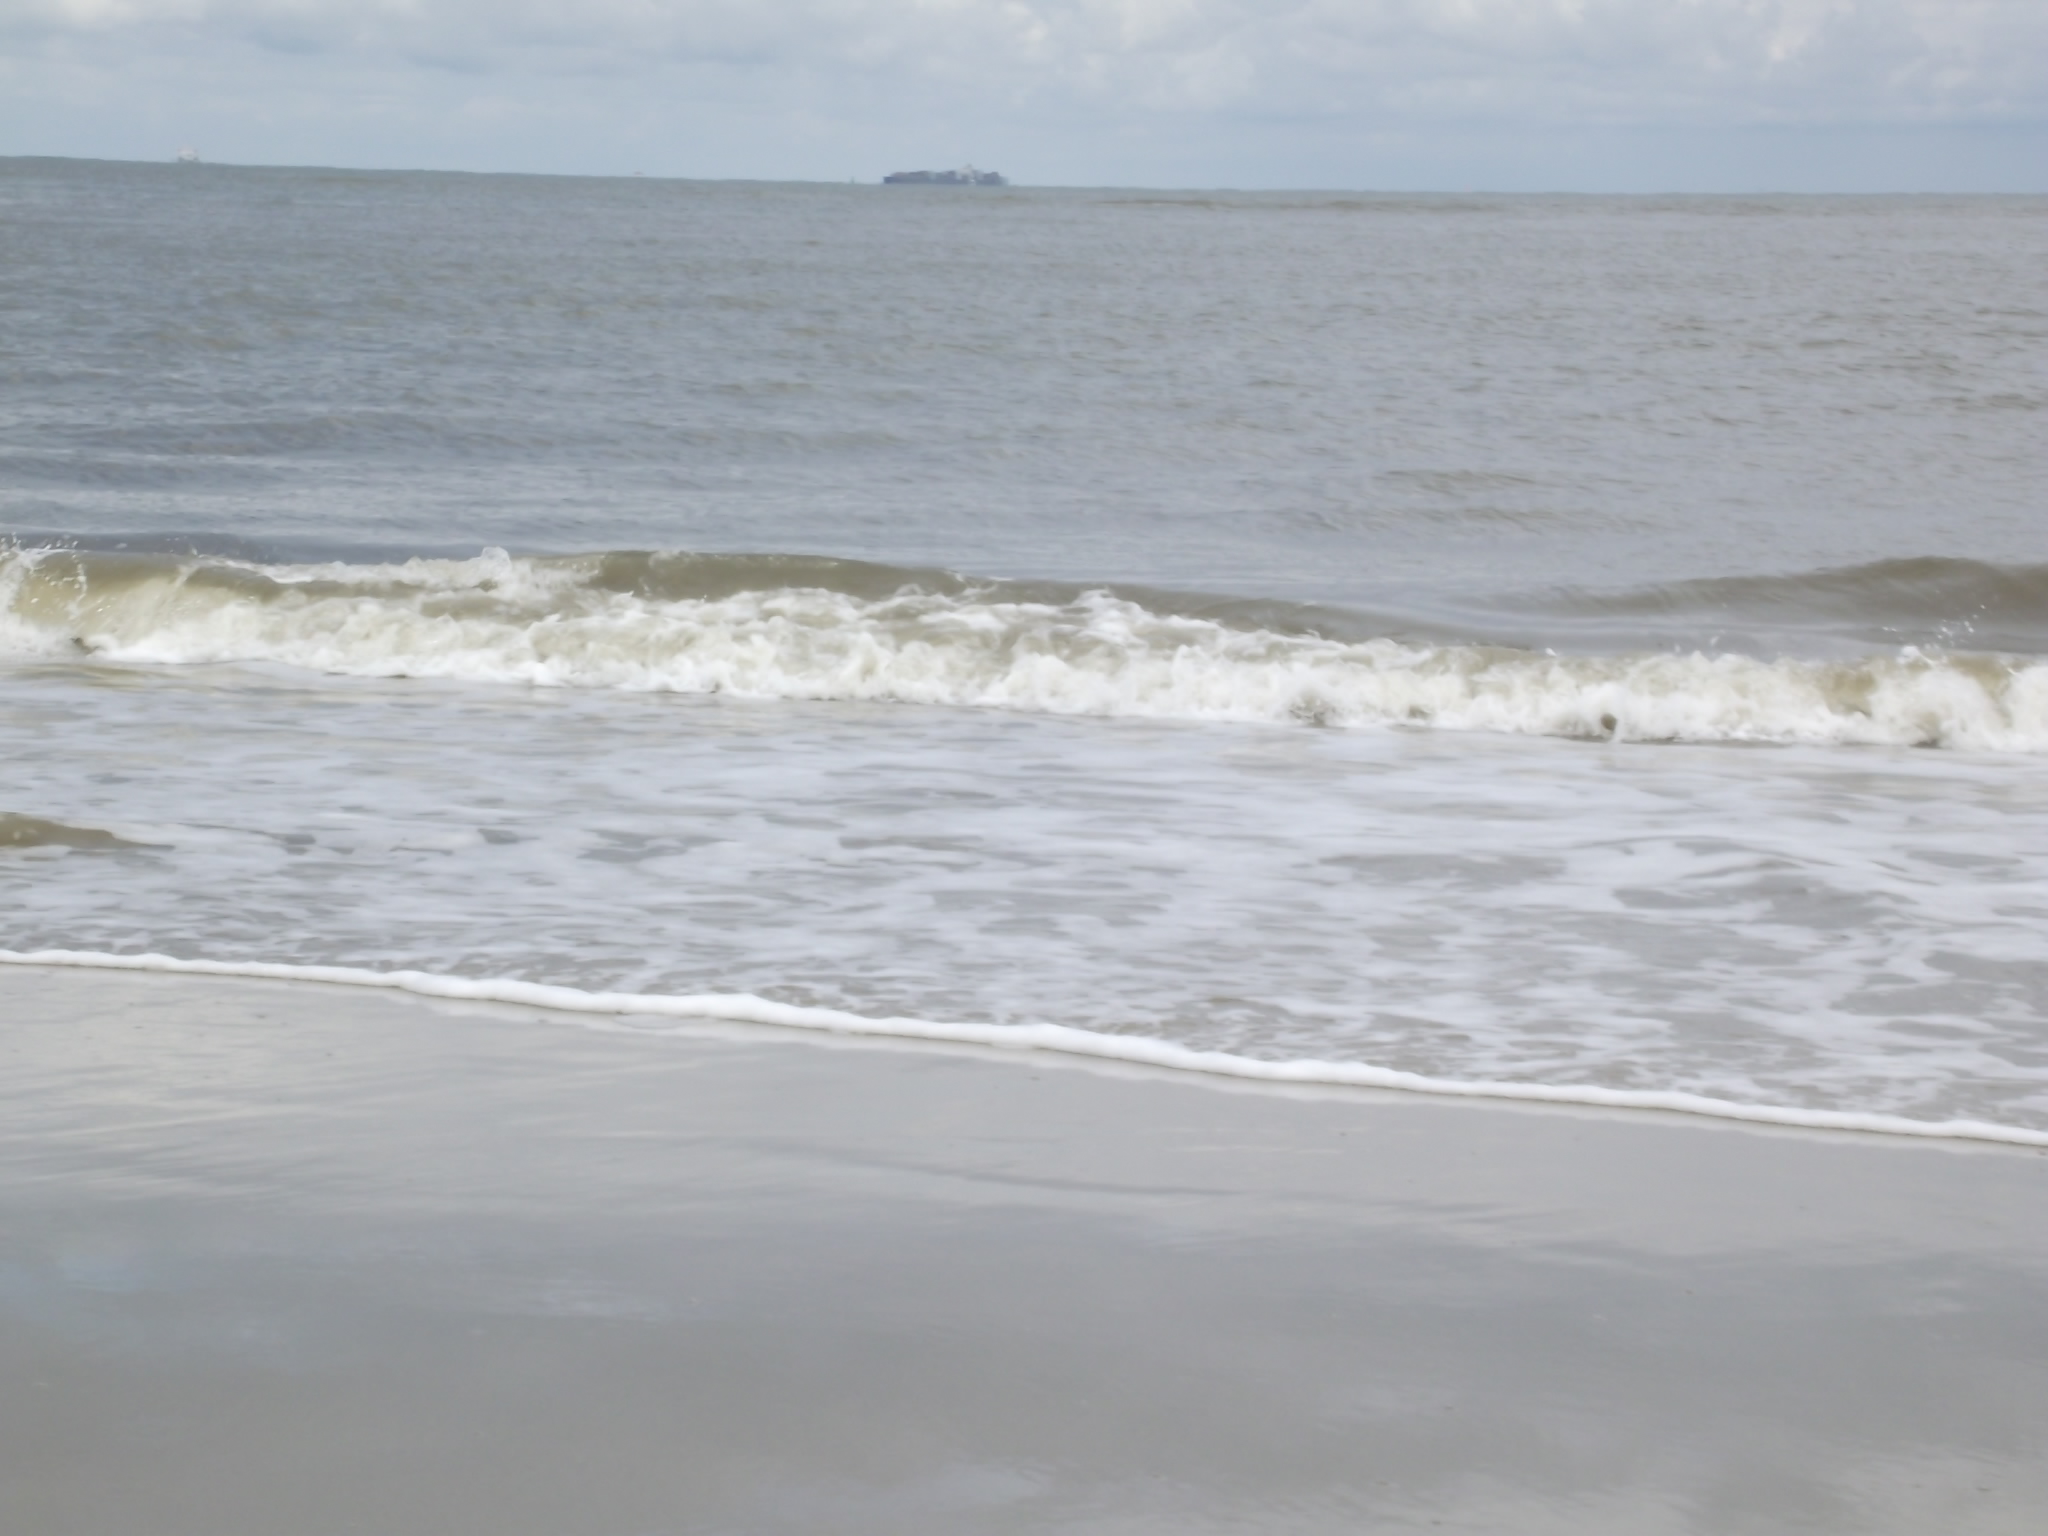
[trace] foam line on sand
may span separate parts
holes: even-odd
[[[743,993],[676,995],[601,992],[501,978],[475,979],[423,972],[63,950],[0,951],[0,964],[252,978],[398,990],[426,997],[528,1006],[571,1014],[735,1021],[803,1030],[1053,1052],[1254,1081],[1383,1089],[1440,1096],[1655,1111],[1794,1128],[2048,1147],[2048,1132],[1969,1119],[1926,1121],[1891,1115],[1749,1104],[1678,1091],[1436,1078],[1362,1063],[1303,1059],[1274,1061],[1193,1049],[1151,1037],[1114,1035],[1046,1023],[1015,1025],[943,1022],[899,1017],[874,1018],[837,1010],[785,1004]]]

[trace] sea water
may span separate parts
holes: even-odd
[[[0,950],[82,963],[268,970],[658,1018],[694,1013],[1079,1050],[1258,1075],[1681,1107],[1786,1120],[2048,1140],[2048,199],[1523,198],[788,186],[0,161]]]

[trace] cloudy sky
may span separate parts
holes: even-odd
[[[0,0],[0,153],[163,159],[189,143],[207,160],[827,180],[971,160],[1036,184],[1189,186],[1638,190],[2048,190],[2048,0]]]

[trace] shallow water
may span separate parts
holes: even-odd
[[[2036,199],[1484,199],[972,193],[12,163],[0,164],[0,290],[11,342],[0,389],[0,696],[0,946],[351,966],[666,994],[731,992],[870,1015],[1065,1026],[1255,1056],[1366,1063],[1442,1078],[1683,1091],[1744,1103],[2047,1127],[2048,583],[2038,495],[2048,463],[2048,202]]]

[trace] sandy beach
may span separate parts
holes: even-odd
[[[1484,1531],[1515,1532],[2037,1532],[2048,1504],[2048,1156],[2024,1149],[1746,1128],[1666,1116],[1275,1089],[1009,1052],[838,1040],[738,1026],[602,1030],[540,1013],[299,984],[0,968],[0,1529],[44,1533],[382,1533]]]

